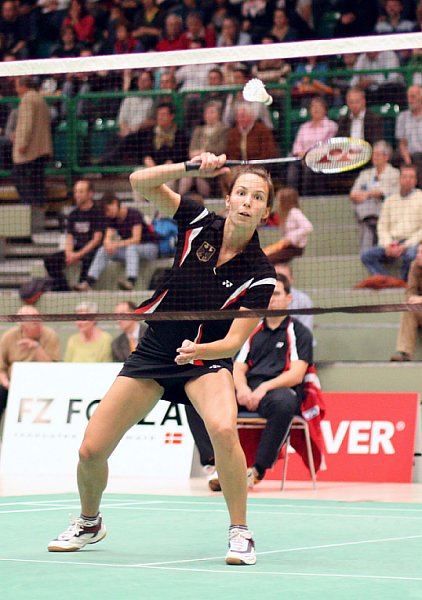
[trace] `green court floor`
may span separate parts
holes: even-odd
[[[77,600],[185,600],[272,599],[401,600],[422,598],[422,504],[360,503],[251,498],[249,502],[249,526],[255,533],[258,555],[257,565],[252,567],[228,567],[224,562],[227,539],[227,515],[222,497],[177,497],[146,495],[105,495],[101,511],[109,531],[106,539],[77,553],[47,553],[46,548],[48,541],[66,528],[69,514],[78,514],[78,501],[76,495],[0,497],[0,600],[43,600],[71,598]]]

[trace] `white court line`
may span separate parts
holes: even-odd
[[[176,567],[171,567],[168,565],[173,565],[202,562],[223,559],[223,556],[208,557],[170,561],[140,563],[128,564],[96,563],[90,562],[50,560],[22,559],[0,557],[0,562],[18,562],[42,564],[60,564],[73,565],[96,566],[112,567],[131,568],[169,568],[180,569]],[[406,536],[383,538],[328,544],[280,549],[275,550],[263,551],[256,554],[260,557],[268,555],[317,550],[322,549],[340,548],[349,546],[391,542],[418,539],[422,539],[422,535]],[[422,577],[417,579],[422,581]]]
[[[162,512],[164,508],[165,512],[191,513],[225,513],[227,509],[222,503],[221,508],[217,508],[216,505],[211,503],[212,508],[203,508],[204,504],[198,503],[191,503],[201,508],[163,507],[163,501],[148,501],[146,502],[128,502],[109,504],[106,503],[102,505],[102,510],[109,508],[113,509]],[[329,518],[339,518],[337,517],[356,519],[391,519],[391,515],[379,515],[349,514],[345,513],[309,512],[290,511],[281,509],[276,511],[266,510],[254,510],[253,508],[248,511],[249,516],[265,516],[272,517],[276,516],[281,518],[291,516]],[[4,511],[0,509],[0,515],[5,514],[14,514],[44,512],[54,511],[79,509],[79,503],[74,505],[50,505],[46,507],[38,506],[32,508],[12,509]],[[422,519],[422,516],[394,515],[394,519],[417,521]],[[149,506],[152,504],[158,504],[161,506]]]
[[[182,571],[187,572],[201,572],[213,574],[218,573],[222,573],[231,575],[235,574],[248,575],[255,575],[253,576],[264,575],[265,577],[272,576],[281,576],[305,577],[340,578],[344,578],[369,580],[393,580],[418,582],[422,581],[422,577],[389,576],[381,575],[338,574],[322,573],[292,572],[282,572],[248,570],[240,572],[239,570],[235,571],[227,569],[195,569],[171,567],[145,567],[154,570]]]
[[[335,518],[342,517],[355,519],[391,519],[391,515],[370,515],[339,513],[326,513],[324,512],[316,513],[289,511],[271,511],[267,510],[263,511],[255,511],[252,509],[248,509],[248,516],[255,515],[274,516],[283,517],[287,516],[316,517],[324,517]],[[198,512],[207,513],[226,512],[227,508],[200,509],[184,508],[175,508],[165,507],[165,512],[186,512],[191,513]],[[163,511],[163,507],[135,507],[116,506],[124,510],[128,510]],[[421,520],[422,516],[408,516],[394,515],[394,519],[411,520]]]
[[[344,502],[342,506],[332,506],[336,501],[326,501],[327,506],[289,503],[285,505],[281,499],[280,511],[286,508],[320,510],[329,509],[334,511],[345,510],[357,511],[396,512],[411,512],[422,513],[422,508],[418,509],[414,508],[380,506],[376,507],[368,506],[357,506],[351,503]],[[216,504],[221,504],[225,506],[222,497],[219,496],[211,501],[200,502],[193,500],[173,500],[165,498],[160,500],[155,500],[147,501],[141,500],[137,501],[123,500],[114,500],[111,498],[106,498],[101,508],[127,505],[160,504],[208,506],[216,506]],[[36,505],[51,504],[59,504],[71,502],[75,502],[79,504],[79,498],[74,499],[25,501],[2,503],[0,500],[0,509],[4,506]],[[249,509],[256,508],[274,508],[275,503],[262,503],[257,499],[252,499],[255,501],[249,502]],[[106,504],[109,502],[113,504]]]
[[[119,564],[75,561],[52,560],[17,559],[13,558],[0,558],[0,562],[34,563],[37,564],[57,564],[61,565],[105,567],[133,569],[148,569],[193,572],[236,574],[265,575],[263,576],[274,575],[280,577],[286,576],[317,577],[330,577],[354,579],[375,579],[409,581],[422,581],[422,577],[406,577],[402,575],[365,575],[342,573],[316,573],[281,571],[273,571],[241,570],[243,571],[228,569],[204,569],[170,566],[171,565],[201,562],[215,560],[222,560],[222,556],[214,556],[210,557],[152,563]],[[421,539],[422,535],[416,535],[393,538],[381,538],[374,540],[362,540],[354,542],[344,542],[336,544],[324,544],[316,546],[306,546],[294,548],[286,548],[278,550],[270,550],[258,553],[259,557],[278,553],[295,552],[333,548],[339,548],[349,546],[367,544],[375,544],[387,542],[392,542],[414,539]]]
[[[143,566],[122,564],[82,562],[29,560],[0,558],[0,561],[43,564],[57,564],[69,566],[95,566],[111,568],[126,568],[130,569],[137,568],[143,568],[155,570],[179,571],[196,573],[199,572],[210,574],[220,573],[227,575],[238,575],[242,576],[247,575],[260,576],[280,576],[309,577],[362,579],[367,580],[394,580],[416,582],[422,581],[422,577],[391,576],[381,575],[340,574],[324,573],[293,572],[275,571],[257,571],[255,567],[247,569],[245,568],[240,569],[227,567],[223,569],[211,569],[172,567],[148,565]],[[224,558],[220,556],[218,557],[213,557],[212,560]],[[211,560],[211,559],[197,559],[200,560]]]

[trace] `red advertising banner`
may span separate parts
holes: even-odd
[[[326,470],[320,470],[317,475],[319,481],[380,482],[408,483],[412,481],[415,436],[419,398],[418,393],[387,393],[323,392],[326,405],[326,417],[321,423],[325,447],[325,456]],[[287,480],[309,480],[309,474],[300,457],[290,447],[289,454]],[[274,468],[266,474],[266,479],[281,479],[282,461],[278,461]],[[245,440],[245,434],[259,434],[255,431],[243,431],[241,440]]]

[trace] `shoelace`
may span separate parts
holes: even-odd
[[[60,534],[58,539],[67,540],[78,534],[83,528],[84,523],[82,519],[78,517],[70,517],[70,524],[68,528],[61,534]]]
[[[248,530],[239,529],[231,529],[229,533],[229,538],[230,548],[235,551],[243,552],[247,550],[249,542],[252,538],[252,532]]]
[[[96,523],[92,521],[86,521],[79,517],[70,517],[70,524],[68,528],[64,532],[58,536],[58,539],[64,540],[68,540],[77,535],[86,527],[93,527]]]

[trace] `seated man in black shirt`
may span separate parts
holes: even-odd
[[[101,203],[106,219],[106,228],[103,245],[99,248],[89,269],[87,279],[75,288],[79,291],[89,290],[96,282],[106,267],[110,260],[124,262],[126,270],[126,279],[118,281],[119,288],[128,291],[133,289],[139,274],[139,258],[152,260],[158,257],[158,238],[152,227],[147,225],[138,209],[122,206],[119,199],[113,193],[105,193],[102,199]]]
[[[49,275],[53,280],[52,291],[66,291],[70,290],[65,274],[65,267],[81,261],[81,268],[79,282],[85,282],[88,270],[93,259],[97,248],[100,244],[102,239],[105,219],[101,210],[93,202],[94,189],[92,183],[86,180],[78,180],[74,186],[74,198],[77,206],[70,214],[67,221],[66,229],[65,250],[48,256],[44,260],[45,267]]]
[[[267,470],[273,466],[286,439],[292,418],[300,413],[301,405],[304,399],[304,378],[309,365],[313,360],[313,345],[311,332],[300,322],[288,316],[266,318],[262,320],[237,355],[234,365],[234,380],[239,411],[256,412],[267,420],[267,424],[262,434],[257,450],[254,465],[248,469],[248,484],[250,488],[263,479]],[[205,428],[192,407],[186,407],[188,420],[204,466],[213,464],[213,455]],[[268,309],[283,310],[288,308],[291,301],[290,284],[286,276],[280,274]],[[216,472],[210,476],[209,485],[214,492],[221,489]]]

